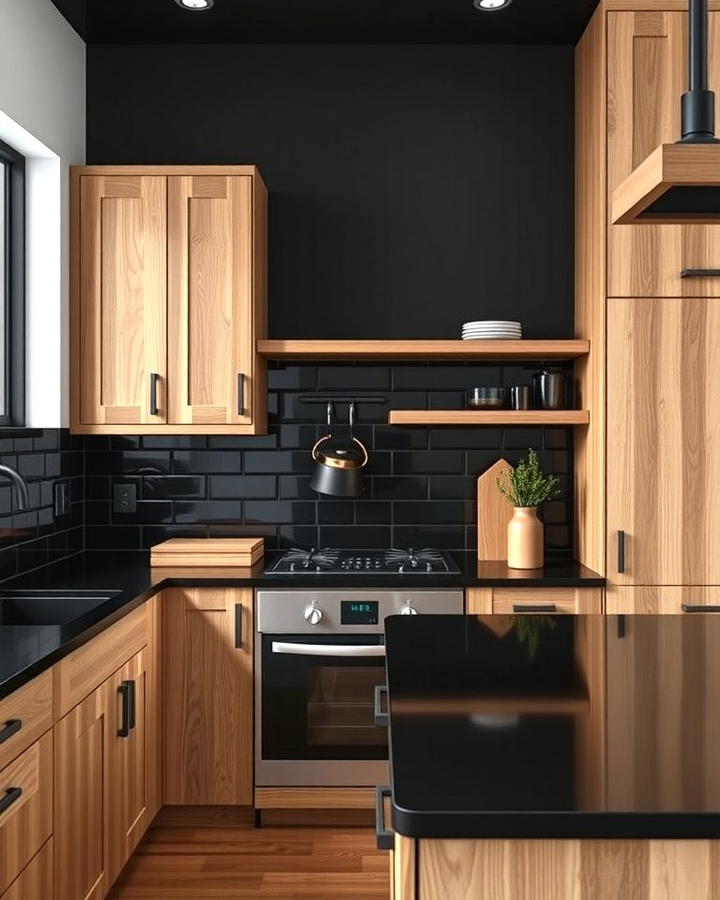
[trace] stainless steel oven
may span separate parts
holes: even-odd
[[[463,592],[458,590],[283,590],[259,591],[257,595],[256,687],[255,776],[257,786],[374,786],[388,779],[387,730],[374,725],[374,697],[376,685],[385,684],[384,618],[396,614],[463,613]]]

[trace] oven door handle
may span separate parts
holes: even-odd
[[[385,644],[369,645],[344,645],[293,643],[272,641],[272,652],[279,654],[340,657],[384,657],[386,653]]]

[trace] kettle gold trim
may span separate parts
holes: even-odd
[[[341,469],[359,469],[367,465],[369,458],[367,450],[362,442],[357,438],[353,436],[352,441],[358,445],[362,450],[364,459],[359,465],[353,460],[349,459],[345,460],[326,456],[318,452],[319,445],[333,436],[328,434],[319,439],[312,448],[311,452],[311,456],[313,460],[332,468]]]

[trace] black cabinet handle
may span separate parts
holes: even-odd
[[[4,797],[0,801],[0,814],[4,813],[9,807],[19,799],[22,794],[22,789],[18,787],[13,787],[7,789]]]
[[[130,731],[136,728],[136,682],[133,680],[129,682],[130,689],[129,692],[129,703],[128,701],[129,711],[128,716]]]
[[[22,726],[22,720],[16,719],[6,721],[5,726],[0,731],[0,744],[2,744],[12,736],[21,730]]]
[[[617,573],[625,573],[625,540],[626,536],[624,530],[619,530],[617,533]]]
[[[626,638],[627,626],[626,616],[623,614],[619,614],[617,617],[617,636],[620,640]]]
[[[389,727],[389,712],[384,712],[382,700],[383,695],[387,695],[387,685],[376,685],[374,689],[374,722],[377,727]]]
[[[133,725],[133,702],[132,698],[133,692],[133,682],[129,680],[124,680],[118,688],[118,692],[122,698],[122,723],[120,728],[117,732],[117,736],[123,738],[127,738]]]
[[[243,645],[243,605],[239,603],[235,605],[235,649],[242,649]]]
[[[243,416],[245,413],[244,388],[245,379],[243,373],[238,373],[237,380],[237,408],[238,416]]]
[[[159,413],[158,398],[158,383],[161,376],[157,373],[150,373],[150,414],[156,417]]]
[[[692,269],[686,268],[681,271],[681,278],[685,279],[696,278],[709,278],[720,277],[720,269]]]
[[[681,607],[683,612],[688,613],[716,613],[720,612],[720,605],[699,605],[682,603]]]
[[[386,785],[376,787],[376,845],[378,850],[394,850],[395,843],[394,838],[394,834],[385,827],[384,804],[385,798],[391,795],[391,787]]]
[[[513,613],[553,613],[557,612],[557,608],[556,604],[513,604]]]

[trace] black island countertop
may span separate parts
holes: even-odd
[[[387,664],[389,694],[393,827],[401,834],[416,838],[720,838],[720,616],[701,614],[652,616],[479,616],[390,617],[386,622]]]
[[[266,575],[264,569],[270,565],[276,554],[270,553],[253,568],[151,568],[149,551],[104,552],[89,551],[0,584],[0,595],[15,590],[104,590],[117,592],[113,598],[70,625],[0,625],[0,698],[6,696],[164,588],[172,586],[201,587],[299,588],[318,589],[392,587],[404,590],[411,588],[466,588],[492,586],[561,587],[597,587],[605,584],[602,577],[571,560],[550,561],[543,570],[514,571],[497,562],[480,562],[470,553],[453,554],[460,573],[418,576],[413,574],[355,575]]]

